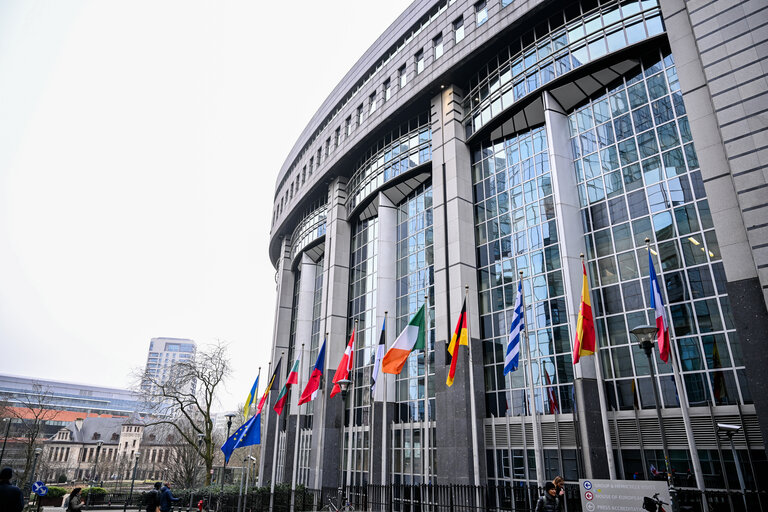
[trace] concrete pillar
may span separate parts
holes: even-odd
[[[338,177],[333,180],[329,187],[329,203],[326,224],[326,236],[324,265],[323,308],[323,333],[328,332],[326,352],[326,368],[323,381],[322,396],[314,400],[313,444],[311,463],[314,473],[310,479],[315,488],[326,487],[337,487],[339,483],[339,461],[343,423],[343,406],[340,394],[330,399],[331,383],[336,369],[340,361],[347,343],[347,323],[349,280],[350,243],[351,229],[347,221],[346,200],[346,178]]]
[[[580,254],[585,252],[584,239],[576,181],[570,142],[568,119],[562,108],[550,94],[545,92],[543,97],[549,157],[556,214],[562,268],[567,301],[571,306],[569,310],[569,324],[572,329],[576,325],[581,296],[583,274]],[[607,454],[603,427],[602,409],[598,396],[598,382],[595,368],[596,356],[583,356],[574,368],[574,388],[583,452],[584,470],[587,478],[609,478]]]
[[[377,325],[381,326],[384,319],[384,312],[388,312],[386,336],[386,347],[390,347],[398,334],[395,328],[396,311],[397,245],[397,206],[392,203],[384,193],[379,193],[379,209],[378,213],[379,233],[377,244],[378,259],[377,278]],[[375,393],[372,461],[372,472],[369,483],[384,485],[390,483],[392,445],[390,426],[394,418],[395,406],[395,376],[383,373],[378,374],[380,380]]]
[[[762,107],[765,98],[754,94],[764,81],[766,56],[762,54],[751,66],[744,65],[745,55],[754,54],[752,37],[739,37],[749,30],[748,23],[757,27],[767,16],[761,9],[747,15],[741,9],[748,10],[757,6],[736,6],[729,3],[717,2],[703,5],[692,14],[688,3],[681,0],[661,0],[661,7],[694,141],[703,180],[727,279],[727,290],[742,351],[747,376],[763,439],[768,439],[768,396],[761,391],[768,386],[768,353],[764,349],[764,333],[768,331],[768,251],[763,249],[768,241],[768,227],[765,222],[768,202],[768,190],[765,186],[766,167],[755,134],[762,132],[764,122],[759,115],[749,116],[750,112]],[[723,26],[721,34],[716,37],[707,36],[711,26]],[[732,22],[734,16],[745,15],[740,23]],[[723,70],[739,69],[723,78]],[[725,46],[723,39],[731,41]]]
[[[290,484],[292,476],[294,453],[296,449],[295,440],[295,431],[299,410],[298,401],[302,391],[308,379],[308,369],[315,363],[308,361],[310,345],[314,296],[314,289],[317,265],[307,254],[303,254],[298,265],[300,279],[295,315],[295,331],[293,351],[294,357],[298,356],[303,342],[305,350],[301,354],[300,382],[293,386],[290,392],[290,407],[285,409],[291,413],[287,420],[286,439],[285,465],[282,481]],[[290,366],[294,361],[286,361]],[[302,406],[302,413],[305,413],[304,406]]]
[[[277,301],[274,325],[271,360],[273,365],[265,379],[267,383],[282,352],[288,353],[288,348],[293,299],[294,277],[291,269],[290,252],[290,240],[287,236],[282,242],[277,275]],[[275,422],[278,417],[271,408],[278,396],[281,387],[276,385],[277,389],[271,389],[269,400],[262,413],[266,412],[266,418],[262,431],[261,457],[259,475],[259,485],[265,485],[272,478],[272,463],[274,446]],[[281,372],[285,371],[286,360],[282,362]]]
[[[437,463],[436,473],[444,483],[475,484],[475,465],[482,484],[485,480],[485,452],[482,433],[485,409],[482,355],[479,326],[472,184],[470,151],[464,141],[464,129],[461,123],[463,92],[455,86],[449,86],[431,100],[433,164],[432,165],[434,238],[435,310],[436,342],[435,355],[435,407]],[[469,285],[469,326],[473,356],[476,415],[472,419],[470,407],[469,359],[465,356],[460,359],[453,386],[449,389],[445,384],[447,373],[447,349],[464,297],[464,285]],[[473,420],[476,426],[478,452],[473,454]]]

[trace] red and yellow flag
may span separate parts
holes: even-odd
[[[596,341],[593,314],[590,299],[590,294],[585,265],[582,260],[583,272],[583,280],[581,301],[577,323],[574,346],[573,361],[574,364],[578,362],[581,356],[594,355],[596,348]]]
[[[451,356],[451,361],[449,370],[446,381],[446,385],[450,387],[454,381],[458,358],[458,347],[462,345],[468,346],[467,322],[466,305],[466,298],[465,298],[455,330],[448,347],[448,350]]]

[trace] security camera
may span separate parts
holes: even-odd
[[[255,457],[251,456],[248,457],[253,461],[255,462],[258,460]]]
[[[727,433],[734,433],[739,431],[743,427],[736,425],[721,423],[717,423],[718,430]]]

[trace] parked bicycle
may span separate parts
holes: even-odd
[[[339,508],[332,498],[328,496],[328,504],[319,510],[321,511],[332,512],[354,512],[354,509],[348,500],[344,500],[345,504]]]

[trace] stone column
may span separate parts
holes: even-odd
[[[397,256],[397,206],[392,203],[383,192],[378,194],[379,208],[378,212],[379,236],[377,243],[378,262],[377,275],[377,307],[376,312],[377,326],[381,326],[384,319],[384,312],[387,312],[386,347],[390,347],[399,333],[396,332],[396,286],[397,270],[396,266]],[[373,443],[371,485],[385,485],[390,482],[392,445],[391,440],[391,425],[394,418],[395,408],[395,376],[380,372],[374,400],[374,422],[372,436]]]
[[[585,252],[584,238],[573,161],[571,150],[568,120],[562,108],[550,94],[545,91],[543,98],[550,165],[560,248],[560,254],[567,300],[571,306],[569,310],[569,324],[573,330],[576,324],[580,305],[583,274],[580,254]],[[583,356],[574,367],[574,390],[582,445],[585,476],[589,478],[609,478],[608,459],[604,434],[602,408],[598,395],[598,379],[595,367],[597,356]]]
[[[349,280],[350,243],[351,229],[347,221],[346,198],[346,178],[338,177],[333,180],[329,187],[329,203],[326,224],[326,234],[322,301],[323,305],[323,333],[328,333],[322,395],[314,400],[313,447],[310,464],[314,471],[309,480],[315,488],[326,487],[337,487],[339,483],[339,460],[343,426],[343,406],[340,394],[329,399],[334,373],[340,361],[347,343],[347,324]]]
[[[287,236],[282,242],[277,274],[277,287],[276,291],[277,299],[271,355],[272,366],[264,382],[268,384],[271,374],[282,352],[288,353],[288,348],[293,299],[294,277],[291,269],[290,250],[290,241]],[[260,456],[259,485],[264,485],[271,480],[275,429],[275,421],[279,418],[271,408],[278,396],[281,387],[277,386],[277,390],[273,388],[261,414],[266,416],[262,429],[262,440]],[[281,372],[284,372],[286,364],[283,360]]]
[[[463,92],[455,86],[449,86],[431,100],[433,161],[432,162],[435,294],[434,298],[436,335],[434,388],[436,401],[435,407],[437,462],[436,473],[444,483],[475,484],[475,466],[477,465],[481,484],[485,481],[485,451],[482,434],[485,411],[482,352],[480,337],[477,292],[477,278],[474,233],[474,222],[470,151],[464,140],[464,129],[461,123]],[[476,415],[472,419],[470,405],[469,359],[464,354],[459,361],[453,387],[446,387],[448,353],[447,349],[465,294],[465,285],[469,286],[469,326],[473,357]],[[476,426],[478,452],[473,454],[472,421]]]
[[[295,443],[295,432],[299,410],[298,400],[308,379],[308,370],[314,362],[308,362],[312,324],[315,279],[317,266],[313,260],[305,253],[301,257],[298,266],[300,273],[300,281],[296,305],[295,318],[296,322],[293,351],[294,357],[298,356],[303,342],[305,351],[301,353],[300,372],[301,380],[290,389],[290,406],[285,409],[291,413],[287,418],[286,439],[285,464],[282,481],[289,484],[292,479],[294,452],[296,448]],[[306,414],[305,406],[302,406],[302,413]],[[290,366],[294,361],[286,361]]]

